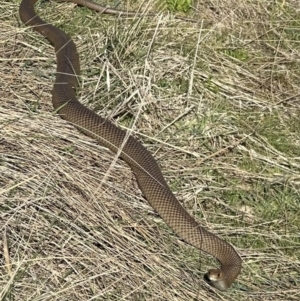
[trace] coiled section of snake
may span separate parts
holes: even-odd
[[[139,187],[150,204],[161,217],[173,230],[176,234],[188,243],[217,258],[221,264],[220,269],[209,270],[206,277],[213,286],[221,290],[226,290],[240,273],[242,262],[240,257],[231,245],[203,228],[182,206],[172,193],[167,184],[156,161],[148,150],[132,136],[127,137],[126,132],[120,129],[107,120],[99,116],[81,104],[76,98],[75,89],[77,82],[77,77],[80,73],[79,58],[75,44],[67,34],[50,24],[45,22],[37,16],[34,10],[34,5],[37,0],[22,0],[19,10],[21,20],[48,39],[54,46],[56,54],[57,64],[56,76],[52,96],[52,102],[60,117],[70,122],[87,135],[94,138],[114,152],[120,152],[120,157],[127,162],[135,174]]]

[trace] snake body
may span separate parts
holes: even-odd
[[[76,47],[72,39],[64,32],[39,18],[35,13],[34,6],[37,0],[22,0],[19,9],[20,16],[23,23],[30,26],[49,40],[55,49],[57,62],[57,70],[52,95],[52,100],[54,108],[58,113],[60,117],[70,122],[82,132],[95,139],[115,153],[119,153],[121,158],[126,161],[134,173],[141,191],[153,208],[177,235],[193,246],[217,258],[221,264],[220,269],[212,269],[208,271],[205,278],[209,281],[212,286],[221,290],[226,290],[241,272],[242,259],[231,245],[203,228],[181,205],[169,188],[156,161],[148,150],[137,140],[113,124],[108,120],[101,117],[81,104],[76,97],[75,88],[77,84],[77,77],[80,73],[80,67],[79,58]],[[84,5],[89,1],[79,1]]]

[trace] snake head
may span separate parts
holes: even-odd
[[[226,291],[230,286],[231,285],[231,281],[228,279],[227,278],[224,272],[220,269],[210,269],[205,275],[204,277],[207,282],[213,287],[222,291]]]

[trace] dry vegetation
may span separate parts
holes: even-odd
[[[18,14],[19,0],[3,0],[0,7],[1,32],[0,49],[0,217],[0,300],[204,300],[300,300],[300,120],[300,5],[299,1],[217,0],[196,2],[187,16],[197,18],[198,24],[175,19],[153,0],[148,2],[147,10],[157,11],[157,17],[127,18],[101,15],[69,3],[39,2],[36,9],[41,17],[68,32],[75,40],[81,57],[82,73],[78,95],[83,103],[124,127],[131,128],[158,160],[169,184],[186,208],[210,230],[233,244],[244,259],[242,275],[227,293],[214,292],[202,279],[203,272],[216,265],[215,260],[182,242],[155,213],[143,197],[128,166],[102,147],[53,114],[51,102],[51,93],[56,65],[53,48],[43,37],[20,24]],[[123,7],[138,9],[137,4],[123,1]],[[112,6],[117,2],[106,1]]]

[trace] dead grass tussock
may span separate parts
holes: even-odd
[[[299,1],[212,1],[208,4],[195,3],[191,16],[205,19],[197,24],[188,23],[158,14],[156,18],[124,19],[99,15],[66,3],[44,3],[37,9],[41,16],[67,31],[73,36],[81,56],[82,72],[78,94],[82,102],[126,128],[130,128],[157,157],[173,190],[192,214],[199,216],[205,226],[234,244],[244,257],[244,268],[237,284],[226,294],[215,293],[201,281],[202,273],[215,264],[209,258],[183,243],[171,232],[143,199],[130,169],[113,155],[52,114],[51,93],[55,63],[53,48],[42,38],[17,22],[18,1],[5,1],[0,8],[2,31],[1,39],[0,116],[0,168],[1,256],[0,299],[30,300],[299,300],[300,263],[299,242],[299,143],[300,124],[299,119]],[[158,5],[151,2],[148,9]]]

